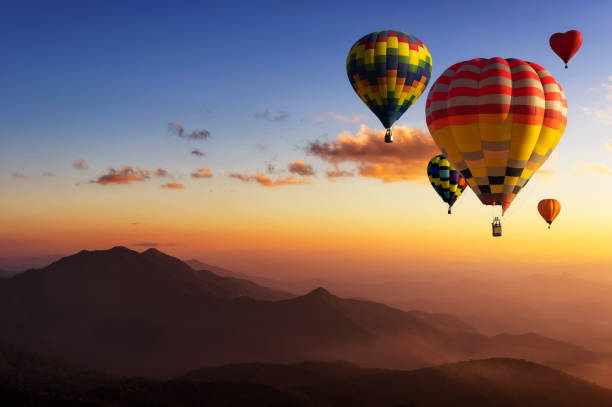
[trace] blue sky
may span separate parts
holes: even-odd
[[[188,129],[205,128],[212,132],[214,142],[201,149],[234,150],[241,161],[266,153],[252,149],[254,144],[271,144],[270,158],[276,153],[291,154],[294,144],[325,133],[333,135],[350,125],[339,123],[316,124],[316,117],[329,112],[366,115],[366,124],[374,126],[378,124],[352,92],[345,75],[344,61],[351,44],[365,33],[388,28],[408,31],[424,41],[432,54],[434,63],[433,79],[454,62],[480,56],[515,57],[532,60],[550,69],[566,89],[572,107],[585,103],[582,88],[594,86],[610,74],[611,54],[601,51],[610,38],[609,26],[612,4],[606,1],[582,3],[577,8],[575,2],[505,2],[501,5],[490,2],[438,2],[387,6],[374,2],[261,2],[108,2],[95,4],[88,2],[21,2],[5,6],[0,21],[4,62],[0,82],[4,96],[0,102],[1,138],[8,156],[3,157],[2,170],[26,162],[46,161],[50,167],[84,156],[104,166],[119,165],[124,161],[143,160],[142,165],[156,164],[154,154],[167,149],[167,123],[180,122]],[[586,42],[566,72],[546,43],[550,33],[580,27]],[[282,110],[292,115],[286,123],[271,123],[254,119],[254,113],[266,109],[275,114]],[[424,126],[424,97],[399,122]],[[192,148],[194,143],[185,142],[185,150]]]
[[[351,44],[369,32],[386,29],[404,30],[425,42],[433,58],[432,82],[452,63],[476,57],[513,57],[533,61],[547,68],[565,89],[569,105],[568,128],[557,150],[559,159],[551,164],[559,174],[551,183],[538,182],[537,194],[522,193],[514,206],[536,219],[531,208],[542,194],[556,194],[571,206],[595,201],[594,213],[605,214],[609,200],[594,197],[607,178],[568,177],[586,162],[612,166],[611,153],[603,144],[612,141],[612,88],[605,87],[612,72],[611,1],[538,1],[487,2],[455,1],[387,3],[371,1],[329,2],[178,2],[39,2],[23,1],[4,5],[0,18],[0,43],[3,60],[0,75],[0,186],[9,198],[1,203],[0,221],[61,216],[60,208],[84,212],[70,221],[81,223],[93,215],[82,208],[96,208],[98,217],[105,205],[113,210],[107,222],[128,223],[143,197],[169,207],[212,201],[216,207],[229,207],[227,219],[251,219],[256,212],[240,212],[239,204],[247,197],[256,208],[315,222],[325,208],[331,208],[327,216],[355,223],[355,218],[331,210],[333,204],[361,202],[368,213],[382,202],[398,201],[397,207],[432,216],[434,209],[425,205],[434,199],[428,185],[408,183],[383,184],[378,180],[356,178],[332,184],[323,179],[313,182],[312,189],[291,187],[265,192],[258,185],[242,183],[225,175],[231,171],[246,173],[264,172],[269,162],[285,169],[288,162],[303,159],[312,163],[319,174],[330,165],[304,154],[303,145],[322,136],[334,140],[343,130],[355,134],[362,124],[377,130],[382,127],[349,86],[344,63]],[[165,168],[187,185],[183,201],[158,185],[108,186],[82,184],[124,164],[146,169]],[[548,48],[550,34],[579,28],[585,43],[565,71],[562,61]],[[425,129],[424,94],[396,124]],[[207,129],[212,137],[207,141],[185,140],[168,134],[168,123],[181,123],[187,131]],[[210,168],[216,176],[207,182],[189,179],[189,173],[200,166]],[[471,216],[481,209],[474,195],[459,203]],[[288,119],[277,121],[254,117],[268,110],[270,119],[286,111]],[[149,223],[162,216],[160,207],[147,211]],[[77,172],[71,164],[84,158],[89,170]],[[30,201],[48,202],[51,210],[28,206]],[[373,226],[387,220],[375,217],[361,220]],[[189,154],[195,147],[207,154],[200,158]],[[358,120],[347,122],[333,119],[334,114]],[[57,177],[40,177],[43,170],[53,172]],[[0,243],[16,240],[0,234]],[[208,194],[209,188],[227,195]],[[10,176],[17,171],[27,178]],[[72,204],[57,197],[70,197]],[[245,194],[231,195],[242,188]],[[581,224],[577,216],[571,225]]]

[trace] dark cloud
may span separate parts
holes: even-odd
[[[150,178],[150,171],[134,168],[130,166],[123,166],[120,170],[116,170],[112,168],[108,170],[106,174],[101,176],[95,180],[89,181],[92,183],[96,183],[101,185],[114,184],[127,184],[133,182],[141,182],[146,180]]]
[[[84,170],[88,169],[88,167],[83,159],[81,159],[72,163],[72,165],[75,169],[80,170]]]
[[[132,246],[143,247],[156,247],[160,246],[160,243],[156,242],[141,242],[137,243],[133,243]]]
[[[168,171],[165,169],[159,168],[153,172],[153,174],[159,177],[164,177],[168,176]]]
[[[298,160],[298,161],[291,163],[288,164],[288,168],[291,173],[297,174],[303,176],[311,176],[315,174],[314,170],[312,166],[312,165],[306,163],[301,160]]]
[[[268,173],[272,174],[276,172],[275,171],[276,169],[274,164],[268,164],[267,169]]]
[[[213,175],[209,169],[205,168],[202,168],[195,170],[191,173],[191,177],[196,178],[211,178],[214,176]]]
[[[14,178],[20,178],[22,179],[27,177],[22,173],[18,171],[16,171],[10,174]]]
[[[183,125],[179,123],[168,123],[168,129],[169,133],[177,136],[184,139],[193,140],[205,140],[209,138],[211,134],[208,130],[203,129],[199,130],[195,130],[190,132],[185,131]]]
[[[255,118],[258,118],[273,122],[284,122],[288,121],[291,116],[288,112],[282,110],[277,113],[279,114],[273,115],[271,114],[268,109],[266,109],[262,112],[256,112],[254,115]]]
[[[426,178],[424,169],[431,158],[440,153],[438,148],[431,137],[424,131],[417,129],[399,126],[393,128],[394,141],[392,144],[384,143],[384,131],[375,131],[362,125],[357,135],[353,136],[347,132],[340,133],[336,140],[330,142],[317,140],[309,143],[306,149],[307,153],[318,157],[336,166],[341,163],[354,163],[360,176],[380,179],[384,182],[409,181],[425,182]]]
[[[194,149],[191,153],[193,155],[200,157],[205,156],[205,153],[201,152],[198,148]]]

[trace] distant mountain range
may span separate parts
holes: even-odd
[[[141,406],[194,407],[198,406],[217,407],[237,406],[244,407],[282,406],[291,407],[388,407],[411,406],[433,407],[452,406],[489,407],[519,407],[528,406],[549,407],[612,407],[612,391],[592,384],[547,367],[522,360],[510,359],[491,359],[462,362],[409,371],[363,368],[348,362],[320,362],[310,361],[291,364],[244,363],[196,370],[171,380],[161,382],[135,378],[120,378],[64,366],[39,355],[6,345],[0,345],[0,399],[3,407],[63,406],[84,407],[124,407]]]
[[[341,299],[321,287],[299,297],[234,277],[222,277],[210,271],[194,269],[180,260],[152,248],[141,253],[121,247],[103,251],[83,251],[60,260],[42,269],[27,271],[7,280],[0,280],[0,341],[17,344],[71,363],[108,371],[115,374],[166,377],[178,375],[195,368],[241,362],[287,363],[306,359],[321,360],[345,359],[369,366],[410,369],[473,358],[500,357],[525,358],[603,383],[610,383],[610,355],[586,351],[577,346],[533,334],[484,336],[452,315],[416,311],[404,312],[379,303],[353,299]]]

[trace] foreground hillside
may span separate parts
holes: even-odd
[[[543,407],[568,407],[572,406],[595,407],[612,406],[612,390],[605,389],[544,366],[517,359],[489,359],[463,362],[409,371],[374,369],[363,368],[346,362],[303,362],[289,365],[277,364],[240,364],[197,370],[177,379],[161,382],[139,379],[108,379],[94,387],[74,388],[63,374],[53,374],[50,365],[62,372],[75,371],[57,364],[43,363],[48,376],[40,378],[37,363],[20,367],[22,381],[0,381],[0,397],[3,407],[58,406],[126,407],[131,406],[206,407],[250,406],[337,407],[391,407],[408,406],[435,407],[439,406],[502,407],[536,406]],[[91,384],[96,375],[86,371],[85,376]],[[32,359],[32,354],[28,353],[27,359]]]

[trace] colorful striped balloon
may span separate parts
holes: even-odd
[[[483,204],[502,206],[503,214],[517,195],[533,175],[548,158],[558,143],[565,129],[567,120],[567,102],[561,87],[547,70],[534,63],[513,59],[492,58],[488,59],[476,59],[458,63],[450,67],[439,77],[430,90],[426,104],[426,119],[429,130],[437,144],[452,164],[460,171]]]
[[[451,209],[453,205],[460,196],[467,186],[466,182],[462,175],[451,165],[444,155],[437,155],[430,160],[427,167],[427,174],[431,184],[443,201],[449,205],[448,214],[451,214]]]
[[[417,38],[409,34],[398,31],[379,31],[363,37],[353,45],[348,55],[346,63],[348,78],[354,90],[362,100],[379,119],[383,125],[387,129],[386,142],[392,141],[390,128],[397,119],[412,105],[425,89],[431,76],[432,66],[431,56],[425,45]]]

